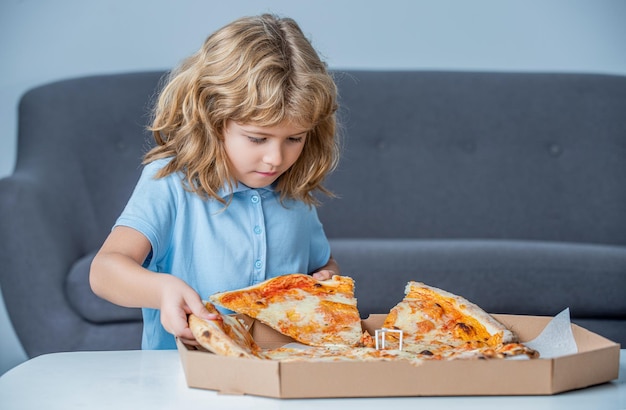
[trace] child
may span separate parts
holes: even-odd
[[[336,87],[324,64],[294,21],[269,15],[236,20],[208,37],[202,47],[172,72],[157,102],[151,129],[158,145],[145,155],[143,172],[126,207],[92,263],[90,274],[91,287],[97,295],[119,305],[143,308],[144,326],[142,344],[143,349],[175,348],[175,336],[187,343],[195,343],[186,321],[189,313],[213,319],[201,302],[212,293],[245,287],[282,274],[310,273],[321,281],[341,272],[330,254],[330,247],[316,212],[313,190],[329,193],[320,184],[338,161],[338,147],[335,135]]]

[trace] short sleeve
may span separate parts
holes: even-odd
[[[143,234],[150,241],[152,248],[152,257],[155,259],[167,249],[171,237],[172,221],[175,217],[176,211],[176,203],[179,196],[178,192],[182,188],[179,176],[172,174],[163,178],[155,178],[156,173],[168,162],[164,160],[158,160],[145,166],[138,182],[125,208],[114,226],[125,226],[133,228]]]

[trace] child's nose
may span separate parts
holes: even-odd
[[[282,162],[282,156],[283,158],[282,150],[278,147],[270,147],[266,152],[263,159],[265,163],[266,163],[273,166],[279,166]]]

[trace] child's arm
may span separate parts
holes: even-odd
[[[182,280],[172,275],[152,272],[141,266],[151,249],[150,243],[145,236],[132,228],[120,226],[114,228],[93,260],[90,272],[90,283],[93,290],[97,295],[116,304],[128,307],[141,307],[159,309],[161,313],[161,323],[167,331],[180,338],[186,343],[194,343],[194,338],[189,329],[186,315],[191,313],[209,319],[216,319],[206,309],[196,291],[189,286]]]
[[[331,279],[333,275],[341,275],[339,267],[337,263],[331,255],[326,265],[322,267],[315,271],[312,275],[315,278],[319,280],[324,280]]]

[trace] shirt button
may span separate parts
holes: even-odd
[[[262,230],[260,227],[261,226],[255,226],[254,229],[254,233],[257,234],[261,234]]]
[[[262,266],[262,262],[259,260],[258,259],[255,263],[255,267],[256,269],[260,269]]]
[[[255,204],[259,202],[259,196],[255,195],[254,194],[251,198],[251,202]]]

